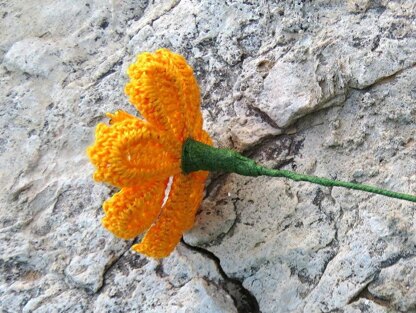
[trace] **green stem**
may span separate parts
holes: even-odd
[[[257,164],[252,160],[243,156],[236,152],[228,149],[221,149],[212,147],[189,138],[184,144],[182,156],[182,169],[184,173],[188,173],[199,170],[214,171],[220,171],[230,173],[235,173],[246,176],[260,176],[283,177],[291,179],[295,181],[305,181],[329,187],[343,187],[351,189],[360,190],[385,196],[409,201],[416,202],[416,196],[408,194],[400,193],[387,190],[373,186],[336,180],[301,174],[296,173],[291,171],[270,169],[261,166]]]

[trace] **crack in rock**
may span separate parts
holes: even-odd
[[[107,266],[102,275],[103,279],[101,286],[96,290],[95,294],[99,294],[101,291],[106,285],[106,277],[107,275],[116,265],[131,249],[131,248],[134,244],[133,242],[132,244],[128,246],[129,247],[118,256],[113,259]]]
[[[239,313],[260,313],[259,305],[257,300],[254,296],[250,291],[243,287],[242,282],[237,279],[232,278],[227,275],[221,266],[219,258],[213,253],[207,250],[197,246],[193,246],[185,242],[183,238],[182,238],[181,242],[189,249],[204,255],[215,263],[218,271],[224,281],[223,283],[223,287],[232,298],[234,302]]]
[[[392,308],[392,304],[389,300],[380,298],[372,294],[368,289],[369,284],[373,281],[370,281],[369,283],[365,285],[363,289],[348,302],[348,304],[351,304],[357,302],[361,299],[366,299],[386,308]]]
[[[398,253],[380,262],[380,269],[384,269],[395,265],[400,261],[402,260],[406,260],[412,258],[416,256],[416,254],[412,253]]]
[[[404,68],[400,69],[399,69],[391,74],[386,76],[382,76],[380,77],[372,83],[368,85],[361,87],[348,86],[349,89],[354,90],[368,91],[373,88],[379,85],[387,83],[393,80],[398,76],[404,72],[413,68],[416,67],[416,63],[415,63],[408,66]]]

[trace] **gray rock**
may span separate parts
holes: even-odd
[[[377,279],[369,285],[368,290],[375,297],[392,303],[395,308],[401,312],[411,312],[412,310],[416,310],[416,288],[414,282],[416,278],[416,270],[415,257],[408,259],[401,259],[396,263],[390,264],[386,262]]]
[[[211,313],[209,312],[228,313],[236,313],[238,312],[230,296],[221,292],[216,286],[208,284],[204,279],[199,278],[195,278],[181,288],[179,292],[169,301],[168,305],[169,309],[166,312],[179,312],[183,313],[192,312]]]
[[[385,303],[381,302],[381,304],[378,304],[371,300],[367,299],[359,299],[358,301],[354,302],[351,304],[344,307],[344,312],[349,313],[359,313],[363,312],[376,313],[380,313],[395,312],[385,306]]]
[[[4,2],[0,7],[0,104],[0,300],[2,312],[395,312],[415,312],[414,291],[416,243],[413,204],[340,188],[327,188],[275,178],[251,178],[234,175],[212,175],[194,227],[170,257],[160,261],[151,260],[129,251],[133,241],[118,240],[101,227],[102,203],[116,191],[113,187],[94,183],[91,178],[93,170],[85,154],[86,147],[92,143],[96,123],[106,120],[105,112],[121,109],[137,114],[124,95],[123,88],[127,80],[125,72],[137,53],[166,47],[184,55],[193,67],[201,87],[203,114],[206,128],[218,146],[237,149],[267,166],[322,176],[371,184],[403,192],[416,193],[415,105],[416,101],[416,45],[415,2],[411,0],[286,1],[270,2],[197,0],[153,1],[47,1],[40,5],[24,0]]]

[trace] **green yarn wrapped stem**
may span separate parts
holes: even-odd
[[[228,149],[223,149],[215,148],[192,139],[187,139],[183,147],[182,160],[181,166],[184,173],[188,173],[201,170],[210,171],[219,171],[229,173],[235,173],[246,176],[259,176],[282,177],[297,181],[304,181],[328,187],[344,187],[350,189],[354,189],[382,195],[407,201],[416,202],[416,196],[408,194],[395,192],[369,185],[355,183],[336,180],[301,174],[286,170],[281,170],[269,169],[261,166],[252,160],[243,156],[236,152]]]

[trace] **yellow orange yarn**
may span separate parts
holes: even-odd
[[[131,81],[125,86],[125,91],[131,101],[144,118],[140,119],[123,111],[107,114],[110,119],[110,126],[103,123],[97,125],[94,144],[88,149],[88,156],[96,168],[94,175],[96,181],[109,183],[122,189],[103,204],[105,215],[102,225],[118,237],[130,240],[146,230],[143,240],[131,247],[136,251],[155,258],[165,257],[172,252],[184,232],[192,227],[196,212],[202,199],[204,185],[208,172],[199,171],[188,174],[182,173],[181,166],[182,147],[185,140],[189,138],[211,145],[211,139],[202,128],[203,121],[200,110],[200,97],[199,88],[192,70],[183,57],[166,49],[161,49],[153,53],[141,53],[127,71]],[[165,191],[170,177],[174,177],[172,183],[168,198],[164,204]]]

